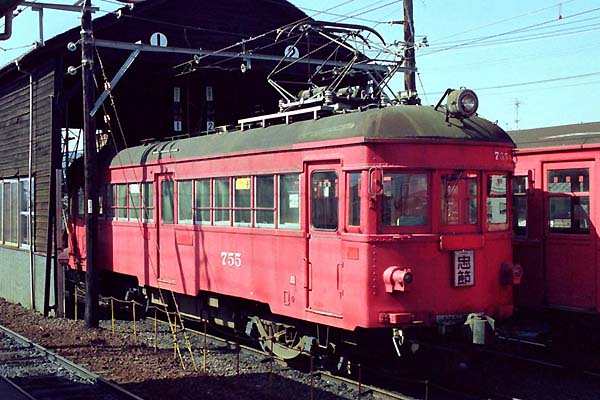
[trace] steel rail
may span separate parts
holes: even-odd
[[[373,386],[362,384],[361,382],[345,377],[335,375],[327,371],[318,370],[312,372],[312,377],[324,377],[330,381],[338,383],[342,383],[355,389],[361,391],[362,395],[371,394],[377,399],[390,400],[417,400],[412,397]],[[231,340],[210,334],[206,334],[206,337],[212,340],[223,343],[229,346],[235,346],[245,353],[267,357],[272,357],[281,366],[288,367],[287,362],[264,351],[248,346],[233,342]],[[204,336],[204,333],[187,327],[185,329],[195,335]],[[156,321],[166,324],[168,323],[157,318]],[[148,317],[149,320],[154,320],[154,317]],[[195,318],[190,320],[198,322]]]
[[[352,379],[336,375],[326,371],[320,371],[312,372],[314,377],[325,377],[327,380],[345,384],[354,387],[357,391],[360,386],[361,397],[369,394],[373,395],[376,399],[391,400],[417,400],[416,398],[396,392],[391,391],[369,385],[366,385]]]
[[[144,399],[128,391],[117,384],[96,374],[80,365],[73,362],[15,332],[0,324],[0,333],[5,335],[25,346],[36,349],[49,359],[56,362],[69,371],[79,377],[106,387],[122,396],[135,400],[144,400]],[[15,385],[13,381],[13,386]]]

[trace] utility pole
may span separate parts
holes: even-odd
[[[519,128],[519,121],[520,123],[519,114],[519,110],[521,103],[518,98],[515,98],[514,104],[515,108],[515,120],[514,120],[516,127],[515,129],[518,130]]]
[[[82,77],[84,148],[85,198],[86,209],[85,215],[86,233],[86,290],[85,313],[85,328],[94,328],[99,327],[97,277],[97,231],[98,209],[97,174],[96,139],[95,122],[89,113],[94,102],[93,79],[93,57],[92,30],[91,0],[85,0],[82,13],[81,31]]]
[[[404,18],[403,24],[404,30],[404,42],[405,46],[404,55],[404,64],[407,69],[404,73],[405,90],[408,98],[408,104],[417,104],[418,102],[415,79],[415,51],[414,47],[415,37],[413,14],[413,0],[403,0]]]

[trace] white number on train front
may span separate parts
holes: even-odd
[[[242,264],[241,253],[227,252],[223,251],[221,252],[222,266],[237,267],[241,267]]]
[[[507,161],[510,159],[509,154],[508,152],[504,152],[496,151],[494,152],[495,158],[495,160]]]

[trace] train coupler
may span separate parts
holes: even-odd
[[[397,328],[393,328],[392,333],[392,340],[398,357],[401,357],[400,347],[404,344],[404,337],[403,332],[402,330]]]
[[[468,326],[471,334],[472,342],[474,344],[484,345],[490,342],[494,336],[495,324],[495,320],[492,318],[481,313],[472,313],[468,315],[466,320],[464,324]]]

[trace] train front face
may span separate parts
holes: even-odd
[[[483,332],[493,329],[493,321],[509,317],[513,311],[513,286],[519,284],[522,273],[521,267],[513,263],[511,244],[512,222],[510,193],[514,166],[512,155],[513,143],[502,138],[505,134],[500,129],[500,140],[416,140],[412,143],[388,141],[371,145],[368,159],[375,161],[373,166],[361,174],[363,197],[369,199],[364,221],[362,241],[358,237],[346,242],[346,255],[365,255],[365,259],[345,261],[344,273],[351,272],[353,261],[363,276],[352,281],[366,283],[356,287],[356,294],[363,296],[365,306],[357,305],[356,315],[362,314],[368,322],[361,326],[371,328],[396,328],[394,332],[413,327],[457,327],[465,324],[475,331]],[[350,214],[357,191],[348,193]],[[474,337],[474,341],[486,339]]]
[[[464,150],[447,145],[441,146],[432,145],[427,153],[440,153],[434,168],[391,166],[370,170],[367,174],[371,205],[369,215],[374,235],[369,237],[364,249],[368,284],[364,287],[368,308],[370,326],[403,328],[418,326],[446,326],[465,323],[468,318],[489,321],[488,317],[498,319],[509,317],[513,310],[512,296],[513,286],[519,283],[522,268],[512,262],[510,200],[511,169],[510,162],[491,162],[485,167],[481,161],[464,159],[461,168],[452,168],[456,163],[448,158],[460,157]],[[470,149],[478,154],[477,159],[486,154],[505,153],[506,149],[491,146],[476,146]],[[394,151],[393,146],[388,145],[386,151]],[[415,148],[412,154],[419,156]],[[376,188],[379,179],[381,188]]]

